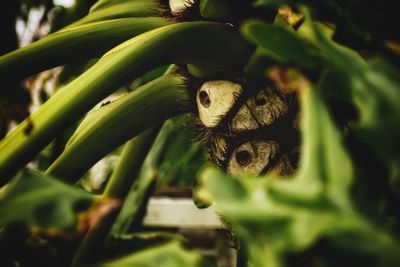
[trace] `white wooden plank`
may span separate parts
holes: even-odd
[[[147,213],[144,219],[144,226],[153,227],[169,227],[173,228],[177,227],[198,228],[208,228],[219,229],[223,227],[217,215],[212,207],[205,209],[198,209],[193,203],[193,199],[181,198],[154,197],[149,199],[149,203],[147,209]]]

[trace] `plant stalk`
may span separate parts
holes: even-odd
[[[77,21],[73,23],[66,27],[68,30],[68,28],[99,21],[121,18],[138,17],[150,17],[160,15],[162,8],[159,1],[151,0],[137,0],[135,1],[126,1],[105,7],[96,9],[91,9],[89,14]]]
[[[178,114],[189,111],[188,107],[189,97],[184,82],[184,78],[179,75],[164,75],[157,79],[140,87],[134,91],[100,108],[87,116],[68,143],[64,151],[54,163],[49,168],[46,173],[70,182],[73,182],[80,178],[88,169],[107,154],[138,134],[152,126],[160,124],[165,120]],[[76,160],[78,158],[84,160]]]
[[[162,27],[142,34],[120,45],[105,55],[91,68],[65,87],[61,89],[38,110],[22,123],[0,143],[0,186],[4,184],[15,174],[17,170],[31,160],[59,133],[82,116],[92,107],[126,82],[156,67],[172,63],[186,63],[206,65],[213,64],[223,69],[229,66],[242,64],[248,52],[248,46],[242,38],[228,26],[211,22],[198,21],[194,22],[184,22]]]
[[[120,200],[122,204],[125,200],[133,184],[138,178],[140,169],[158,133],[160,128],[159,126],[155,126],[132,139],[126,143],[121,154],[120,162],[118,166],[114,171],[110,179],[102,196],[104,198],[112,198]],[[121,204],[120,208],[116,209],[96,225],[93,226],[89,231],[82,242],[74,259],[72,266],[79,266],[80,264],[89,262],[96,257],[93,252],[97,251],[97,249],[103,246],[120,211],[122,206]]]
[[[147,31],[173,23],[173,21],[164,18],[148,17],[146,18],[133,18],[110,20],[72,28],[67,30],[62,30],[49,35],[38,41],[0,57],[0,90],[7,90],[7,87],[29,76],[54,67],[74,62],[78,59],[82,61],[92,58],[100,57],[105,52],[126,40]]]

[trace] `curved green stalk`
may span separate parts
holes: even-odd
[[[139,171],[161,127],[156,126],[130,140],[125,144],[121,154],[120,162],[110,178],[104,191],[102,197],[107,198],[115,198],[122,202],[124,202],[133,184],[139,175]],[[110,233],[110,231],[120,209],[118,209],[100,222],[91,229],[89,230],[81,244],[75,257],[72,266],[77,266],[90,260],[97,247],[102,246]]]
[[[184,82],[184,78],[179,75],[165,75],[157,79],[140,87],[134,91],[102,107],[88,116],[79,127],[68,143],[65,150],[60,156],[49,168],[46,173],[71,182],[77,180],[82,175],[99,160],[107,154],[122,144],[146,129],[158,124],[167,119],[182,112],[188,111],[188,104],[189,98]],[[78,158],[82,160],[75,160]]]
[[[210,22],[185,22],[166,26],[147,32],[129,40],[107,53],[92,67],[72,82],[60,90],[42,106],[39,110],[24,121],[0,143],[0,185],[6,183],[9,179],[18,169],[28,162],[48,144],[54,136],[85,114],[88,110],[127,81],[156,67],[172,63],[187,63],[204,65],[211,64],[222,69],[227,66],[241,63],[248,52],[248,46],[241,37],[228,26],[222,24]]]
[[[97,2],[92,5],[90,9],[90,13],[97,11],[114,6],[126,3],[130,3],[134,2],[138,3],[143,2],[151,2],[160,6],[160,1],[156,0],[98,0]]]
[[[84,60],[101,56],[105,52],[126,40],[144,32],[167,25],[172,23],[173,21],[163,18],[150,17],[148,18],[133,18],[112,20],[90,24],[56,32],[38,41],[0,57],[0,85],[7,84],[17,81],[31,75],[47,69],[72,62],[76,62],[77,59]],[[4,90],[7,88],[1,88],[0,90]]]
[[[140,169],[152,145],[160,130],[160,126],[154,126],[154,127],[146,131],[127,142],[122,150],[120,162],[112,174],[103,193],[104,196],[113,198],[124,199],[129,192],[133,183],[138,177]]]
[[[99,9],[91,9],[91,11],[88,15],[66,27],[66,29],[80,25],[100,21],[104,20],[120,18],[139,17],[144,17],[155,16],[159,15],[162,9],[159,1],[149,0],[138,0],[134,1],[126,1],[118,3],[114,5],[107,6]]]

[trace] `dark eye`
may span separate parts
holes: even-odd
[[[201,104],[206,108],[210,106],[210,101],[211,103],[209,96],[206,91],[201,91],[199,94],[199,99]]]
[[[256,98],[255,101],[256,106],[261,106],[265,105],[267,101],[266,100],[265,98]]]
[[[236,153],[235,157],[238,164],[243,167],[247,165],[251,162],[251,156],[250,152],[244,150]]]

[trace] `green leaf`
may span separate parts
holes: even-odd
[[[300,39],[296,32],[281,27],[277,27],[260,21],[248,21],[242,26],[241,31],[244,36],[258,47],[257,51],[279,62],[288,63],[296,63],[306,68],[315,68],[319,66],[319,59],[318,51],[304,41]]]
[[[301,183],[310,185],[319,184],[324,190],[325,196],[332,197],[332,201],[336,197],[340,197],[348,193],[353,179],[353,168],[351,160],[342,142],[342,137],[340,132],[333,123],[329,113],[319,96],[309,89],[301,93],[301,98],[303,118],[301,128],[303,129],[302,134],[303,141],[301,155],[302,153],[301,166],[298,176]],[[338,199],[336,204],[343,203]],[[348,208],[343,205],[342,208]]]
[[[353,102],[357,108],[359,113],[359,119],[353,126],[357,135],[383,159],[389,163],[394,162],[400,165],[400,157],[398,152],[400,149],[400,140],[396,137],[400,135],[400,105],[398,104],[400,100],[400,76],[396,68],[384,59],[380,58],[372,58],[368,60],[364,60],[356,51],[336,43],[323,33],[319,27],[317,27],[309,21],[303,26],[306,31],[310,32],[314,43],[321,52],[322,59],[327,67],[331,70],[335,77],[331,78],[331,81],[336,80],[335,84],[322,89],[326,95],[331,95],[336,93],[325,91],[335,89],[335,86],[340,89],[339,94],[347,96],[349,101]]]
[[[102,259],[108,259],[115,255],[122,255],[132,253],[132,251],[139,251],[164,244],[172,242],[180,242],[182,243],[186,241],[182,235],[176,233],[172,233],[167,231],[147,231],[143,232],[137,232],[130,234],[126,234],[115,236],[110,237],[105,248],[102,252]]]
[[[285,266],[286,255],[294,252],[298,253],[317,245],[319,240],[327,240],[337,252],[351,250],[351,255],[341,261],[341,265],[347,265],[348,261],[365,264],[365,254],[370,258],[368,266],[396,266],[399,260],[400,244],[383,225],[376,225],[375,221],[367,218],[356,210],[351,203],[350,187],[353,180],[353,166],[341,140],[341,134],[332,122],[331,118],[320,97],[309,88],[301,91],[302,117],[302,150],[301,167],[297,174],[291,179],[278,180],[271,177],[254,178],[250,177],[231,178],[213,169],[208,169],[203,172],[203,194],[208,196],[214,203],[218,211],[229,223],[247,251],[251,263],[255,266]],[[221,193],[221,188],[229,188],[226,193]]]
[[[204,150],[198,142],[193,142],[193,133],[184,127],[192,118],[189,114],[185,114],[175,117],[168,121],[169,132],[161,142],[165,142],[165,146],[163,150],[162,161],[157,165],[158,179],[158,187],[167,186],[182,186],[191,187],[194,179],[194,175],[207,161],[207,156]]]
[[[139,171],[158,132],[160,127],[153,127],[153,128],[130,140],[126,143],[122,151],[120,161],[117,167],[114,171],[106,186],[102,195],[105,198],[113,198],[125,202],[127,196],[133,183],[138,179]],[[86,262],[93,258],[93,253],[99,248],[99,244],[103,244],[110,234],[116,218],[121,209],[119,208],[117,212],[114,212],[105,218],[88,232],[81,244],[75,256],[73,265],[78,265],[82,262]],[[141,222],[143,216],[135,216],[134,219]],[[135,200],[135,204],[141,206],[141,202]]]
[[[130,255],[125,256],[106,262],[87,266],[94,267],[109,267],[116,266],[120,267],[129,266],[142,266],[144,267],[159,266],[161,265],[166,267],[187,266],[201,266],[202,262],[200,256],[194,252],[190,252],[182,248],[181,244],[177,241],[173,241],[166,244],[139,251]]]
[[[148,203],[149,199],[153,193],[156,187],[157,178],[157,174],[156,170],[152,168],[150,169],[142,168],[141,173],[138,178],[134,185],[132,186],[120,213],[112,228],[112,236],[118,236],[133,232],[130,230],[137,230],[137,226],[140,225],[145,214],[144,213]],[[143,165],[146,166],[146,163]]]
[[[171,141],[182,126],[182,117],[177,117],[166,121],[160,131],[151,149],[146,158],[139,175],[138,179],[132,187],[116,222],[113,227],[113,235],[119,236],[130,232],[136,230],[137,225],[141,224],[142,214],[147,204],[149,198],[155,189],[158,181],[166,173],[160,173],[160,168],[165,160],[166,152],[169,148],[169,145]]]
[[[125,199],[128,193],[130,188],[138,178],[141,167],[153,144],[160,129],[160,126],[155,126],[138,136],[130,140],[125,144],[120,157],[120,161],[117,167],[114,171],[103,193],[103,195],[110,197],[116,197],[120,199]]]
[[[0,199],[0,224],[21,223],[29,226],[32,230],[51,235],[59,235],[76,234],[82,231],[79,219],[91,207],[95,200],[93,196],[81,190],[72,187],[36,171],[23,171],[17,177],[13,179],[3,196]]]

